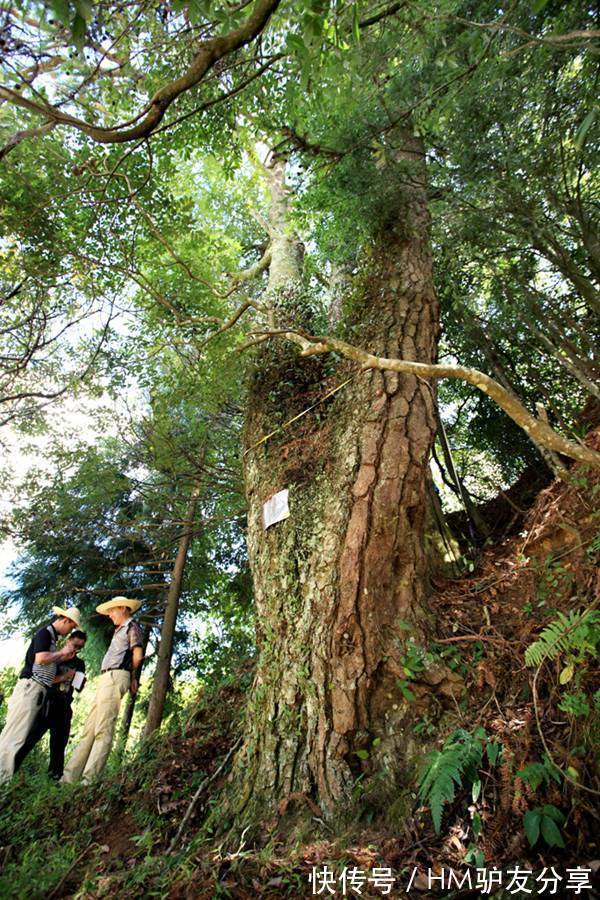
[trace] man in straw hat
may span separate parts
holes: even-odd
[[[80,611],[75,607],[64,609],[55,605],[53,612],[56,617],[53,621],[38,630],[31,641],[26,653],[25,664],[12,694],[8,702],[6,724],[0,736],[0,784],[7,782],[15,772],[15,757],[24,744],[31,729],[44,706],[47,692],[54,682],[59,664],[74,657],[76,648],[68,640],[63,649],[57,650],[56,646],[59,636],[68,636],[73,629],[80,627]]]
[[[97,612],[110,618],[115,628],[112,640],[102,662],[96,695],[86,721],[80,742],[74,751],[65,769],[62,780],[69,783],[81,779],[87,783],[103,771],[109,755],[122,698],[128,689],[135,695],[138,689],[140,669],[143,661],[143,649],[141,628],[130,616],[142,605],[139,601],[120,596],[98,606]]]

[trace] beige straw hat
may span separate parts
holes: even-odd
[[[72,607],[65,609],[58,606],[53,606],[52,610],[55,615],[61,617],[65,617],[73,621],[78,628],[81,626],[81,617],[79,609],[75,607]]]
[[[101,604],[95,610],[102,615],[107,615],[110,610],[117,607],[127,607],[134,613],[141,605],[141,601],[122,596],[118,596]]]

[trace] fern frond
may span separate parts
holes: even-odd
[[[427,765],[420,784],[419,795],[423,801],[429,804],[436,833],[440,833],[443,807],[446,802],[452,802],[455,795],[455,785],[460,786],[462,779],[462,768],[461,753],[459,749],[445,750],[433,751],[429,754]]]
[[[429,752],[419,780],[419,798],[429,805],[436,833],[440,833],[444,804],[454,801],[456,788],[461,786],[465,777],[472,782],[477,775],[483,752],[483,742],[488,738],[484,729],[477,729],[473,735],[462,729],[458,729],[446,740],[441,750]]]
[[[552,660],[564,652],[578,651],[593,652],[596,644],[600,638],[600,613],[594,610],[573,611],[567,615],[559,611],[557,618],[543,629],[538,639],[528,647],[525,653],[525,662],[527,666],[539,666],[546,660]]]

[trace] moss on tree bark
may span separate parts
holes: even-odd
[[[371,371],[356,375],[341,391],[290,428],[259,444],[261,437],[349,375],[346,361],[326,370],[322,360],[296,358],[288,346],[270,346],[260,351],[250,395],[245,438],[245,475],[249,508],[248,545],[254,583],[260,658],[247,712],[245,741],[234,766],[233,784],[236,812],[248,820],[283,809],[292,794],[309,797],[331,818],[348,802],[358,775],[384,770],[393,783],[402,784],[413,752],[410,723],[429,701],[430,687],[423,682],[412,705],[399,686],[406,678],[403,665],[408,640],[419,643],[427,630],[428,577],[425,538],[428,457],[437,426],[434,386],[413,375]],[[383,355],[426,362],[435,361],[438,335],[438,304],[434,289],[421,154],[412,141],[407,182],[398,198],[397,215],[374,237],[344,308],[344,328]],[[275,265],[276,283],[269,283],[270,296],[297,321],[302,308],[298,249],[290,239],[272,245],[290,253]],[[262,518],[263,502],[285,487],[289,490],[290,517],[265,530]],[[271,228],[283,230],[281,191],[277,192]]]

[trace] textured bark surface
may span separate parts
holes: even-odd
[[[268,347],[262,354],[252,389],[246,435],[245,471],[249,506],[248,543],[254,580],[260,659],[248,713],[246,741],[235,764],[239,806],[249,812],[271,808],[298,791],[307,794],[329,814],[347,797],[362,768],[400,774],[410,746],[409,709],[397,682],[405,679],[402,662],[409,636],[419,641],[426,615],[427,568],[424,538],[428,457],[436,426],[435,399],[431,385],[414,376],[372,371],[357,375],[327,405],[304,417],[297,426],[255,447],[261,437],[353,372],[343,362],[336,371],[325,371],[323,361],[296,359],[290,349]],[[438,331],[438,305],[433,288],[424,185],[412,173],[411,184],[398,199],[398,216],[374,241],[347,306],[346,326],[360,326],[361,344],[381,354],[426,362],[435,360]],[[262,503],[282,488],[289,488],[290,517],[265,531],[262,522]],[[275,286],[287,295],[288,312],[293,300],[293,266],[288,258],[286,281]],[[444,675],[428,672],[425,677],[441,680]]]

